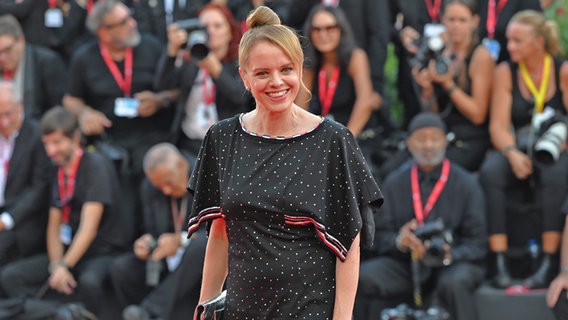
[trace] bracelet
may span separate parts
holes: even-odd
[[[566,266],[561,266],[560,268],[560,272],[563,273],[564,273],[568,272],[568,265],[564,265]]]
[[[510,145],[503,148],[502,153],[505,157],[512,151],[517,149],[516,145]]]
[[[70,268],[70,266],[62,260],[58,260],[51,262],[48,267],[48,270],[50,274],[54,272],[58,267],[62,267],[69,270]]]
[[[453,82],[451,87],[448,89],[446,91],[447,94],[450,95],[456,90],[458,89],[458,87],[455,82]]]

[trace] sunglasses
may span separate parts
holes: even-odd
[[[312,26],[311,29],[312,32],[316,32],[320,33],[323,31],[325,31],[327,33],[334,31],[336,31],[340,27],[336,24],[332,25],[322,26]]]

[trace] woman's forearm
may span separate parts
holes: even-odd
[[[226,277],[228,273],[228,240],[226,232],[226,224],[224,219],[215,219],[212,223],[207,244],[203,272],[203,277],[199,302],[201,303],[208,300],[218,295],[221,291]]]
[[[351,320],[352,316],[355,298],[357,290],[359,274],[360,250],[360,235],[357,235],[352,244],[344,262],[340,261],[337,257],[336,266],[336,284],[333,320]]]

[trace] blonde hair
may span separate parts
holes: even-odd
[[[546,17],[542,13],[532,10],[522,10],[515,14],[511,19],[509,23],[518,23],[532,27],[536,36],[542,36],[544,40],[545,51],[551,55],[559,57],[563,56],[563,51],[560,44],[559,37],[559,31],[558,26],[554,21],[546,20]]]

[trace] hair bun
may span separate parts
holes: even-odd
[[[267,25],[280,25],[281,21],[277,14],[269,8],[265,6],[259,6],[250,13],[247,18],[246,23],[247,28],[250,29]]]

